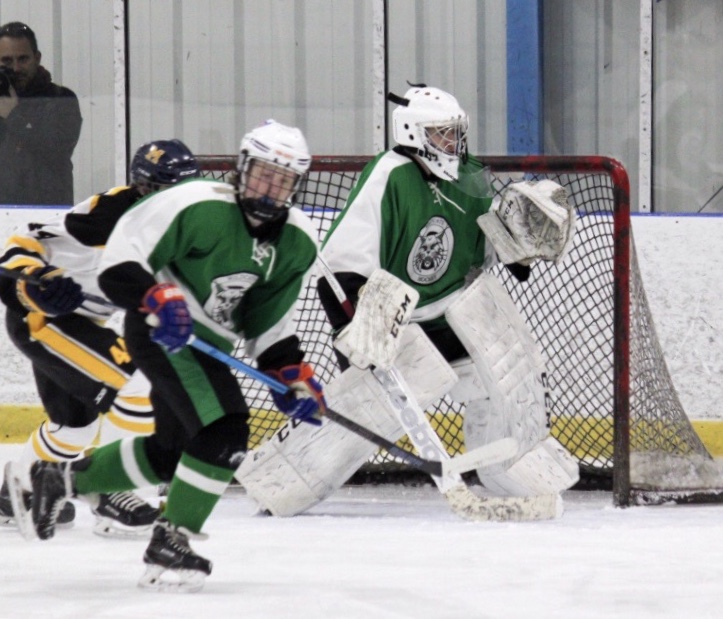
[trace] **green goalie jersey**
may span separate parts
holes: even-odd
[[[484,235],[476,222],[477,217],[488,211],[492,200],[487,191],[481,196],[473,196],[464,183],[455,183],[424,175],[418,165],[401,151],[393,150],[380,155],[367,165],[349,196],[346,207],[335,221],[324,241],[321,253],[335,273],[352,273],[368,278],[376,268],[383,268],[419,291],[420,298],[413,320],[432,327],[444,324],[444,311],[463,288],[468,274],[486,265],[493,258],[487,251]],[[460,166],[460,178],[480,171],[480,166],[475,160]]]
[[[139,293],[148,287],[127,286],[123,278],[130,273],[139,273],[138,265],[159,282],[173,282],[183,291],[194,319],[194,333],[229,352],[238,338],[245,338],[246,352],[254,359],[271,345],[296,333],[293,317],[298,297],[317,255],[316,235],[307,216],[300,209],[290,208],[287,220],[270,234],[261,236],[247,225],[246,220],[236,202],[233,186],[220,182],[200,179],[187,181],[153,195],[139,203],[120,219],[108,242],[100,268],[105,281],[118,285],[111,296],[129,309],[140,307]]]

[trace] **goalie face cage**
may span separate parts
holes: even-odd
[[[611,479],[615,505],[720,500],[723,485],[712,459],[684,413],[667,370],[648,307],[635,255],[629,212],[629,179],[623,166],[613,159],[596,156],[479,157],[490,170],[493,191],[500,194],[511,181],[550,179],[566,187],[579,216],[578,230],[573,248],[561,265],[536,261],[529,282],[520,284],[502,267],[495,270],[538,340],[547,364],[551,433],[579,460],[582,479],[608,488]],[[343,207],[349,191],[370,157],[315,157],[300,204],[317,225],[320,240]],[[331,345],[331,332],[316,294],[315,275],[300,298],[298,331],[321,382],[328,383],[338,371]],[[287,418],[274,410],[269,391],[248,377],[238,377],[252,412],[250,447],[268,439]],[[463,451],[462,421],[463,407],[445,398],[427,413],[451,455]],[[235,156],[199,156],[199,162],[205,176],[225,180],[235,170]],[[364,467],[369,471],[397,472],[403,465],[382,451]]]

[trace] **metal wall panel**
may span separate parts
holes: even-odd
[[[371,152],[371,6],[369,2],[313,0],[305,1],[277,0],[267,1],[199,0],[181,3],[137,2],[131,4],[130,33],[131,142],[135,145],[154,137],[175,135],[184,139],[193,151],[209,154],[236,152],[243,133],[269,118],[302,127],[314,152],[332,154],[362,154]]]
[[[600,0],[573,3],[562,0],[546,0],[544,4],[543,69],[545,154],[600,154],[620,159],[628,170],[631,179],[637,179],[639,65],[638,52],[639,7],[637,3]]]
[[[488,154],[506,154],[506,37],[505,0],[478,2],[472,0],[456,0],[452,2],[440,2],[433,0],[395,0],[389,3],[388,57],[390,90],[401,95],[407,88],[406,82],[422,82],[452,92],[471,117],[470,146],[473,151]]]
[[[269,117],[303,127],[313,151],[320,154],[369,154],[373,152],[373,0],[135,0],[128,2],[130,151],[152,138],[180,137],[199,153],[234,153],[244,132]],[[640,7],[638,2],[545,0],[543,17],[544,149],[547,154],[605,154],[621,159],[635,183],[638,168],[639,50]],[[654,3],[654,208],[659,211],[723,211],[722,109],[723,6],[719,0],[679,0]],[[407,80],[427,82],[453,92],[472,117],[470,144],[477,153],[498,154],[506,153],[506,0],[393,0],[388,2],[388,89],[403,95]],[[116,179],[114,158],[116,119],[113,59],[113,0],[1,0],[0,21],[23,20],[35,30],[45,65],[57,81],[73,89],[79,97],[84,124],[74,158],[76,200],[112,185]]]
[[[718,0],[679,0],[675,2],[656,3],[654,17],[654,52],[655,72],[653,133],[654,137],[653,202],[655,210],[715,213],[723,213],[723,86],[723,3]]]

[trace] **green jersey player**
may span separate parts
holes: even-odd
[[[449,359],[464,354],[454,334],[447,328],[444,312],[453,300],[459,296],[469,274],[492,262],[492,250],[475,220],[490,209],[492,198],[489,194],[471,195],[458,179],[481,174],[480,164],[467,156],[468,116],[452,95],[435,88],[413,88],[407,95],[408,104],[398,106],[393,115],[394,138],[399,146],[378,156],[366,167],[348,199],[346,207],[335,221],[323,244],[323,255],[351,301],[356,302],[358,290],[375,269],[382,267],[416,289],[421,294],[412,320],[420,323],[437,346],[448,352],[445,356]],[[333,327],[338,331],[350,320],[341,310],[326,281],[322,279],[319,286],[320,295]]]
[[[394,403],[416,400],[422,410],[446,394],[465,405],[464,430],[466,447],[473,448],[505,438],[514,438],[520,447],[515,457],[478,473],[487,487],[504,496],[554,495],[577,480],[577,465],[553,445],[548,450],[543,364],[535,342],[504,289],[484,269],[500,259],[519,280],[528,279],[533,258],[559,259],[572,233],[570,210],[547,194],[563,189],[554,183],[541,190],[520,182],[521,190],[510,191],[502,209],[478,180],[483,174],[480,164],[467,153],[468,116],[454,96],[440,89],[421,85],[410,88],[404,97],[389,96],[397,104],[392,117],[396,147],[375,157],[364,169],[322,245],[322,255],[336,281],[332,286],[325,276],[318,281],[319,296],[337,338],[336,345],[344,372],[326,387],[330,406],[394,441],[403,434],[404,414]],[[329,423],[319,428],[290,424],[244,462],[238,474],[248,493],[271,514],[286,516],[302,512],[332,494],[374,453],[374,447],[349,437]],[[419,300],[401,342],[394,364],[408,386],[405,398],[398,398],[369,368],[367,350],[348,350],[351,342],[376,342],[384,337],[382,321],[358,311],[352,320],[346,312],[350,304],[337,297],[339,288],[356,309],[390,304],[395,297],[385,287],[376,302],[357,304],[360,297],[380,288],[365,285],[381,270],[418,294]],[[347,325],[367,334],[373,337],[351,337]]]
[[[118,221],[104,254],[99,282],[109,299],[126,309],[125,338],[132,357],[150,381],[157,428],[152,436],[103,447],[67,470],[54,466],[33,468],[34,495],[51,509],[35,515],[34,526],[40,538],[53,536],[53,505],[71,494],[125,489],[170,481],[166,505],[143,558],[148,568],[139,585],[150,588],[199,589],[213,566],[190,548],[189,537],[202,535],[200,530],[243,459],[247,447],[249,410],[233,372],[225,365],[187,345],[192,333],[230,353],[239,339],[244,338],[246,351],[262,369],[291,387],[287,396],[273,395],[279,409],[297,420],[319,423],[316,417],[325,404],[322,391],[303,355],[293,319],[297,298],[317,257],[317,243],[311,223],[302,211],[291,207],[312,161],[302,131],[270,120],[242,138],[236,178],[230,183],[201,179],[188,181],[139,203]]]
[[[467,153],[468,117],[454,96],[437,88],[413,86],[403,97],[391,96],[398,106],[393,113],[393,134],[398,147],[379,156],[365,168],[345,207],[325,239],[321,253],[350,300],[355,303],[361,287],[376,268],[387,271],[419,293],[419,302],[412,317],[456,373],[458,381],[447,395],[465,404],[464,429],[466,447],[473,448],[503,438],[514,438],[520,446],[516,458],[477,473],[488,489],[502,495],[529,496],[559,492],[578,480],[577,465],[553,438],[546,443],[549,429],[545,411],[544,363],[530,332],[501,285],[489,274],[480,275],[480,271],[501,260],[520,281],[530,277],[530,263],[537,258],[560,260],[571,240],[574,220],[562,187],[549,181],[518,183],[493,206],[491,196],[469,191],[467,179],[481,168]],[[332,325],[338,333],[349,321],[325,279],[319,283],[319,293]],[[406,371],[415,372],[411,363]]]

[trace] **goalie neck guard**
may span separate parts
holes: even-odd
[[[258,222],[264,223],[279,220],[293,204],[302,187],[311,163],[311,158],[306,141],[301,131],[297,128],[287,126],[269,119],[264,124],[245,135],[241,142],[237,170],[237,178],[238,204],[244,213]]]
[[[459,160],[466,157],[469,120],[467,114],[460,106],[456,98],[450,94],[437,88],[418,85],[409,89],[403,98],[390,93],[387,99],[398,104],[393,113],[393,138],[399,145],[407,148],[422,159],[431,173],[443,180],[457,181],[458,177]]]

